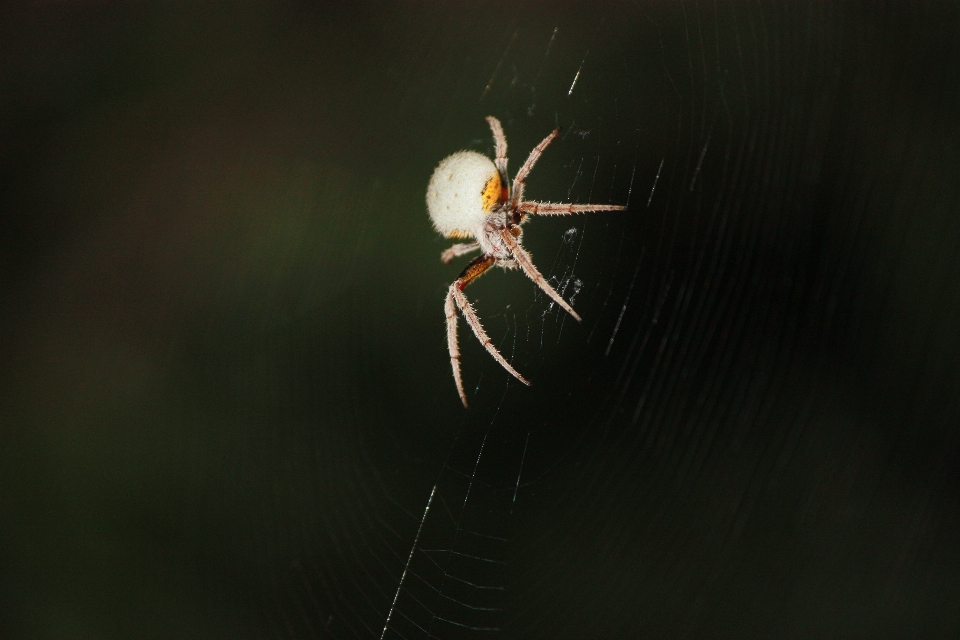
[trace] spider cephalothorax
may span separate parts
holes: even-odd
[[[456,335],[456,307],[460,309],[471,329],[487,350],[507,371],[525,384],[531,384],[507,362],[493,345],[463,291],[468,284],[493,266],[519,268],[553,300],[576,319],[580,318],[538,271],[527,251],[520,245],[521,225],[532,215],[564,215],[590,212],[623,210],[623,205],[577,205],[523,200],[525,179],[544,150],[560,132],[556,129],[534,148],[510,184],[507,171],[507,145],[501,123],[491,115],[487,119],[493,133],[496,149],[495,162],[475,151],[460,151],[442,160],[431,177],[426,198],[429,214],[436,230],[448,238],[473,238],[473,242],[455,244],[441,254],[441,260],[447,264],[454,258],[478,250],[482,254],[470,262],[448,289],[445,306],[448,346],[457,390],[465,407],[467,403],[460,372],[459,351]]]

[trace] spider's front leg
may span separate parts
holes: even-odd
[[[496,348],[483,328],[475,311],[463,292],[464,288],[472,281],[496,264],[496,257],[489,255],[482,255],[472,261],[450,286],[445,303],[448,345],[455,382],[464,407],[468,405],[462,382],[459,360],[459,351],[456,333],[456,310],[454,305],[458,307],[477,338],[496,361],[521,382],[529,386],[530,382],[518,373],[503,357]]]
[[[560,129],[558,128],[552,132],[539,144],[533,149],[526,160],[517,173],[514,179],[511,191],[511,199],[515,206],[520,203],[523,199],[526,178],[544,151],[559,133]]]
[[[504,185],[506,185],[508,176],[507,169],[507,142],[501,124],[498,119],[489,115],[486,119],[494,136],[496,157],[495,163]]]
[[[574,204],[532,201],[523,201],[518,204],[517,210],[523,214],[538,215],[549,215],[553,216],[608,211],[618,211],[625,210],[626,206],[616,205],[588,204]]]
[[[529,254],[519,244],[510,230],[504,229],[501,233],[502,238],[514,257],[523,272],[553,300],[579,322],[581,318],[544,278],[533,263]]]

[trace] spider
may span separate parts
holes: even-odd
[[[472,242],[454,244],[441,254],[441,261],[446,264],[458,257],[480,249],[481,255],[470,262],[450,286],[445,301],[447,339],[455,383],[464,407],[469,406],[462,382],[457,337],[456,305],[477,338],[496,361],[523,384],[530,386],[529,382],[507,362],[492,343],[463,291],[466,286],[493,266],[509,269],[519,268],[555,302],[579,322],[580,317],[544,278],[532,262],[530,254],[520,244],[521,226],[530,215],[563,215],[592,212],[625,210],[625,206],[589,204],[580,205],[524,200],[524,181],[543,152],[559,133],[558,127],[533,149],[510,184],[507,169],[507,143],[500,121],[489,115],[486,119],[491,129],[495,144],[495,161],[475,151],[459,151],[442,160],[435,170],[429,182],[426,199],[429,215],[436,230],[447,238],[473,238]]]

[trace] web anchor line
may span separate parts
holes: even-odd
[[[513,512],[513,508],[515,505],[518,489],[519,489],[520,479],[522,472],[523,465],[528,444],[529,444],[529,437],[530,433],[528,432],[526,436],[526,439],[521,460],[514,491],[512,500],[511,505],[511,515]]]
[[[647,204],[647,208],[649,208],[654,194],[655,189],[657,185],[664,162],[664,159],[661,159],[653,185],[651,189],[650,195]]]
[[[383,640],[388,629],[393,614],[395,610],[397,601],[414,555],[426,518],[430,509],[437,486],[436,483],[432,489],[412,546],[393,600],[379,640]]]

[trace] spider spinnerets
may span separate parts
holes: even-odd
[[[456,308],[460,310],[475,335],[495,360],[526,386],[531,384],[507,362],[492,343],[462,289],[494,265],[508,269],[519,268],[553,300],[579,322],[580,317],[542,276],[521,244],[521,226],[531,215],[565,215],[591,212],[624,210],[624,206],[589,204],[578,205],[524,200],[524,181],[545,149],[560,132],[557,128],[532,150],[510,184],[507,171],[507,143],[500,121],[489,115],[487,121],[493,133],[496,155],[495,161],[475,151],[460,151],[442,160],[431,177],[426,196],[427,208],[435,229],[447,238],[473,238],[472,242],[455,244],[441,254],[441,262],[448,263],[456,257],[480,250],[482,254],[471,261],[450,286],[445,301],[448,346],[455,383],[464,407],[468,406],[460,372]]]

